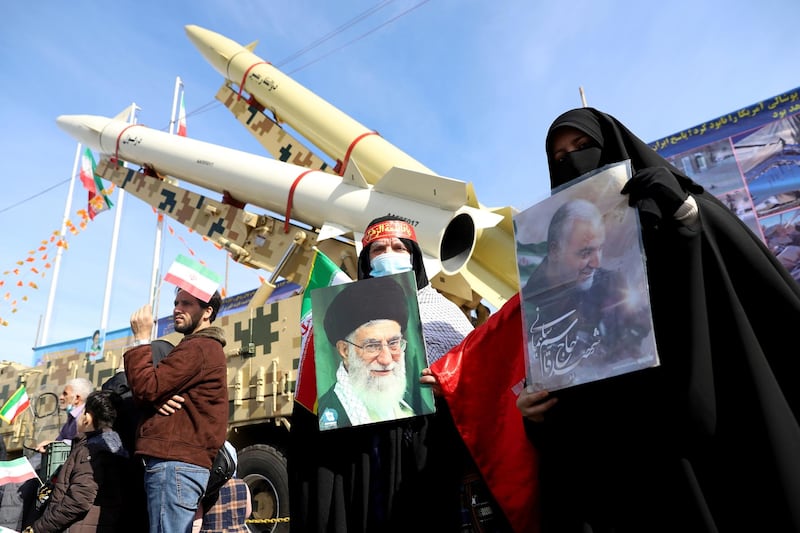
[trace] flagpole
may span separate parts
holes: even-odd
[[[159,276],[163,231],[164,217],[162,213],[157,212],[157,219],[151,278],[150,289],[150,302],[154,319],[158,320],[159,295],[160,293]],[[177,121],[176,112],[177,114],[178,98],[183,86],[181,78],[177,75],[175,83],[170,121],[169,126],[169,133],[174,135]],[[153,336],[157,335],[157,321],[153,327]]]
[[[57,285],[59,275],[63,246],[57,246],[56,256],[54,261],[52,282],[50,288],[43,326],[41,332],[41,336],[34,341],[34,346],[46,345],[47,341]],[[66,234],[67,230],[67,223],[71,210],[72,198],[74,191],[75,179],[80,161],[82,145],[78,143],[76,148],[76,152],[71,177],[59,238],[63,238]]]
[[[111,293],[116,256],[120,223],[125,195],[125,190],[119,186],[116,207],[115,219],[109,257],[109,265],[107,271],[107,276],[103,307],[102,311],[100,329],[102,337],[101,342],[104,340],[107,329]],[[129,109],[128,123],[132,124],[136,124],[136,112],[138,108],[134,102]]]

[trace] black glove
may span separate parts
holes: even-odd
[[[673,173],[667,167],[649,167],[636,172],[621,190],[621,194],[629,194],[629,206],[639,208],[641,222],[652,225],[657,225],[664,217],[671,221],[676,211],[683,205],[689,194],[682,187]]]

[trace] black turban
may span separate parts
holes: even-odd
[[[379,277],[346,284],[344,289],[334,297],[327,309],[324,318],[324,329],[329,340],[334,343],[347,337],[362,325],[373,320],[386,319],[395,321],[400,324],[401,331],[405,331],[408,319],[408,306],[405,293],[399,284],[390,277]]]

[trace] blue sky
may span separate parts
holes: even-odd
[[[5,2],[0,9],[0,113],[1,179],[0,220],[6,236],[0,242],[0,274],[16,267],[61,225],[77,143],[55,125],[62,113],[113,116],[134,101],[140,108],[138,122],[154,128],[167,130],[176,75],[184,79],[189,137],[264,155],[264,150],[213,97],[224,81],[187,40],[183,26],[196,23],[243,44],[259,40],[255,53],[441,175],[472,182],[482,205],[525,208],[549,192],[543,138],[552,119],[567,109],[580,106],[579,86],[584,88],[588,104],[615,115],[647,142],[800,86],[792,52],[800,6],[796,0],[676,2],[650,3],[637,0],[556,2],[453,0],[369,0],[175,1],[45,2]],[[68,237],[69,249],[63,254],[47,340],[49,344],[89,335],[101,325],[115,211],[100,214],[85,230]],[[126,194],[121,217],[107,329],[127,327],[130,313],[148,301],[156,222],[149,206]],[[53,269],[43,275],[27,272],[25,282],[34,281],[39,289],[7,287],[18,280],[13,274],[3,275],[6,285],[0,288],[0,317],[9,323],[0,327],[0,359],[29,363],[45,317]],[[256,287],[259,273],[226,261],[224,254],[170,220],[176,236],[165,233],[162,261],[165,269],[178,254],[193,252],[226,277],[229,295]],[[86,193],[77,183],[70,218],[85,203]],[[159,299],[159,316],[171,313],[171,291]],[[333,32],[370,10],[372,14],[339,32]]]

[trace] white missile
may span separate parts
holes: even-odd
[[[239,85],[259,103],[273,112],[279,121],[285,122],[334,160],[347,164],[348,160],[355,161],[367,182],[373,185],[392,168],[397,167],[434,176],[433,171],[380,136],[321,98],[252,52],[254,45],[246,47],[218,33],[193,25],[187,25],[185,29],[188,37],[210,64],[225,78]]]
[[[234,198],[320,229],[320,240],[350,232],[358,234],[376,217],[391,214],[403,217],[413,223],[422,252],[438,267],[431,275],[441,268],[440,250],[463,249],[470,251],[479,230],[502,223],[504,216],[470,207],[471,185],[458,180],[393,167],[375,186],[367,184],[352,161],[342,177],[189,138],[169,134],[140,125],[93,115],[64,115],[57,118],[58,126],[82,144],[121,160],[140,165],[218,193],[228,193]],[[506,290],[483,296],[492,301],[503,301],[510,296]],[[445,237],[468,241],[457,246],[443,241]]]

